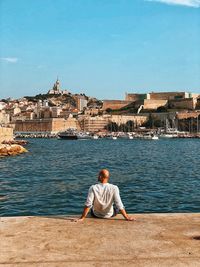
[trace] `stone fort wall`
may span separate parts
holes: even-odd
[[[48,119],[38,119],[22,121],[16,121],[15,126],[15,132],[39,132],[56,133],[60,131],[63,131],[69,128],[79,128],[79,124],[77,120],[73,118],[63,119],[65,118],[50,118]]]
[[[135,94],[133,93],[134,94],[130,93],[127,94],[126,92],[125,100],[128,101],[134,102],[137,101],[141,101],[145,99],[148,99],[149,98],[149,94]]]
[[[144,109],[157,109],[157,108],[162,106],[166,106],[168,102],[168,100],[157,100],[145,99],[144,102]]]
[[[182,112],[180,113],[179,114],[178,112],[177,117],[179,120],[184,119],[193,118],[197,118],[200,114],[200,112]]]
[[[189,96],[189,94],[184,92],[167,92],[153,93],[153,92],[148,95],[150,95],[150,99],[153,100],[166,100],[177,99],[181,99],[188,98]]]
[[[128,105],[133,101],[119,100],[105,100],[103,101],[103,105],[102,109],[105,110],[109,108],[114,110],[119,109]]]
[[[149,116],[147,115],[111,115],[110,119],[109,120],[118,124],[118,125],[127,123],[128,121],[132,121],[138,125],[139,126],[141,126],[143,123],[147,121]]]
[[[180,108],[187,109],[192,110],[190,109],[195,109],[197,101],[196,99],[190,98],[186,98],[188,99],[173,100],[169,101],[169,104],[171,108]]]
[[[8,141],[13,139],[13,128],[5,127],[0,127],[0,143],[2,143],[4,141]]]

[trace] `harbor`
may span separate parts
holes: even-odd
[[[200,133],[180,132],[176,130],[162,131],[159,130],[161,129],[151,129],[153,130],[148,129],[144,129],[133,132],[95,132],[97,133],[89,132],[80,132],[69,129],[68,130],[54,134],[42,132],[28,133],[16,133],[15,136],[16,140],[22,138],[52,138],[70,140],[76,140],[83,139],[81,140],[93,139],[95,140],[105,138],[114,139],[112,140],[121,139],[146,139],[157,140],[161,138],[200,138]]]
[[[38,0],[0,0],[0,212],[0,267],[168,267],[200,267],[200,48],[200,0],[114,0],[110,1]]]

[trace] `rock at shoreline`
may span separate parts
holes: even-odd
[[[14,144],[15,145],[2,145],[4,144],[0,145],[0,157],[6,156],[10,156],[17,155],[19,154],[28,152],[23,146]]]
[[[11,145],[15,144],[16,145],[23,145],[21,146],[28,144],[28,141],[26,140],[16,140],[15,139],[11,140],[3,141],[2,144],[6,144]]]

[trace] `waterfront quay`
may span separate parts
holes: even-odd
[[[139,130],[132,132],[108,132],[108,131],[93,133],[95,132],[85,132],[77,131],[78,137],[77,139],[99,139],[103,138],[120,139],[152,139],[151,137],[155,136],[159,137],[156,139],[163,138],[200,138],[200,133],[180,132],[174,131],[176,132],[167,132],[159,133],[159,129],[142,129],[144,130]],[[36,132],[28,133],[23,133],[17,132],[19,133],[15,133],[16,143],[18,138],[59,138],[59,132],[57,133]],[[71,129],[67,129],[67,130],[63,132],[67,132]],[[95,136],[96,138],[93,137]]]
[[[101,266],[135,266],[139,267],[152,266],[166,267],[173,266],[187,266],[196,267],[200,266],[200,232],[199,228],[200,220],[200,213],[181,213],[177,214],[141,214],[133,215],[137,220],[134,222],[127,222],[120,215],[111,219],[101,219],[87,218],[84,222],[80,223],[72,222],[71,217],[63,216],[21,217],[0,217],[0,223],[1,237],[0,266],[5,267],[48,266],[70,266],[74,267]]]

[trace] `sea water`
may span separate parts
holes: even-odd
[[[108,140],[104,139],[94,140],[75,140],[39,139],[30,139],[27,148],[29,152],[19,156],[0,158],[0,216],[35,215],[67,215],[80,214],[84,205],[89,187],[97,182],[98,171],[103,168],[109,169],[110,173],[110,183],[118,185],[123,203],[129,213],[168,212],[200,212],[200,139],[143,140]]]

